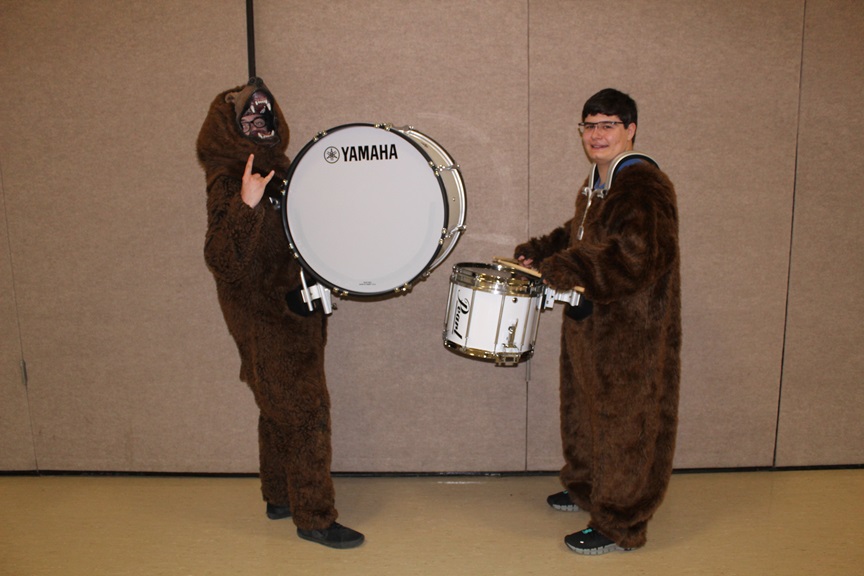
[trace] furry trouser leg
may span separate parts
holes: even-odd
[[[666,392],[661,378],[654,378],[644,359],[634,358],[631,365],[603,364],[603,358],[591,357],[587,346],[576,330],[564,330],[562,338],[561,381],[561,421],[565,463],[560,477],[577,503],[591,513],[590,526],[626,548],[640,547],[646,543],[647,524],[661,503],[671,474],[676,422],[672,399],[677,407],[677,388]]]
[[[591,431],[591,404],[582,399],[587,395],[584,391],[584,379],[577,369],[583,366],[585,359],[580,356],[584,351],[584,346],[574,347],[562,330],[560,366],[560,415],[561,433],[565,464],[561,471],[560,477],[563,485],[569,492],[572,499],[583,509],[590,512],[593,474],[593,437]]]
[[[338,517],[334,505],[335,493],[330,472],[331,455],[329,417],[325,410],[314,417],[304,426],[292,426],[271,420],[262,413],[259,417],[259,452],[262,493],[266,501],[279,505],[290,505],[295,524],[301,529],[314,530],[326,528]]]
[[[336,518],[334,490],[330,472],[332,452],[331,440],[330,400],[324,373],[323,346],[308,346],[289,336],[284,336],[284,344],[274,350],[265,348],[265,344],[278,340],[272,336],[269,340],[258,345],[253,361],[253,379],[249,384],[259,408],[259,453],[263,499],[275,505],[290,505],[293,519],[297,527],[306,530],[326,529]],[[278,352],[283,349],[294,354]]]

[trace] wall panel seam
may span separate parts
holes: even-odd
[[[804,73],[807,13],[807,0],[804,0],[801,25],[801,39],[799,61],[798,91],[796,117],[795,146],[793,165],[792,199],[791,204],[789,238],[787,265],[787,280],[782,342],[779,377],[777,396],[777,408],[775,424],[774,450],[772,460],[772,466],[777,469],[778,463],[777,459],[780,431],[784,371],[788,339],[790,298],[791,289],[795,220],[795,209],[797,193],[798,175],[798,167],[800,148],[800,137]]]

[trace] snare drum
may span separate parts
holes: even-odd
[[[291,249],[305,271],[339,296],[377,296],[404,292],[427,275],[449,255],[465,226],[465,191],[459,168],[443,148],[427,136],[409,127],[399,128],[388,125],[351,124],[334,128],[320,134],[303,148],[293,162],[283,186],[282,216]]]
[[[461,263],[454,266],[450,279],[450,291],[443,335],[445,347],[472,357],[493,360],[502,365],[512,365],[532,357],[544,298],[544,286],[541,279],[505,266],[493,264]]]

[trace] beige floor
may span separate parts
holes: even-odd
[[[864,470],[674,474],[667,500],[649,527],[649,544],[639,551],[584,558],[565,549],[562,536],[585,526],[586,514],[557,512],[545,506],[545,496],[558,488],[555,476],[506,477],[336,478],[340,521],[365,533],[368,541],[357,550],[333,550],[297,539],[291,520],[269,521],[264,516],[256,478],[111,477],[44,477],[0,476],[0,575],[84,575],[298,575],[439,575],[446,576],[591,574],[661,575],[864,575]]]

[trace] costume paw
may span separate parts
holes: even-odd
[[[561,257],[554,255],[542,262],[538,267],[538,271],[540,272],[545,283],[557,291],[568,291],[580,284],[578,276],[571,272],[561,261]]]

